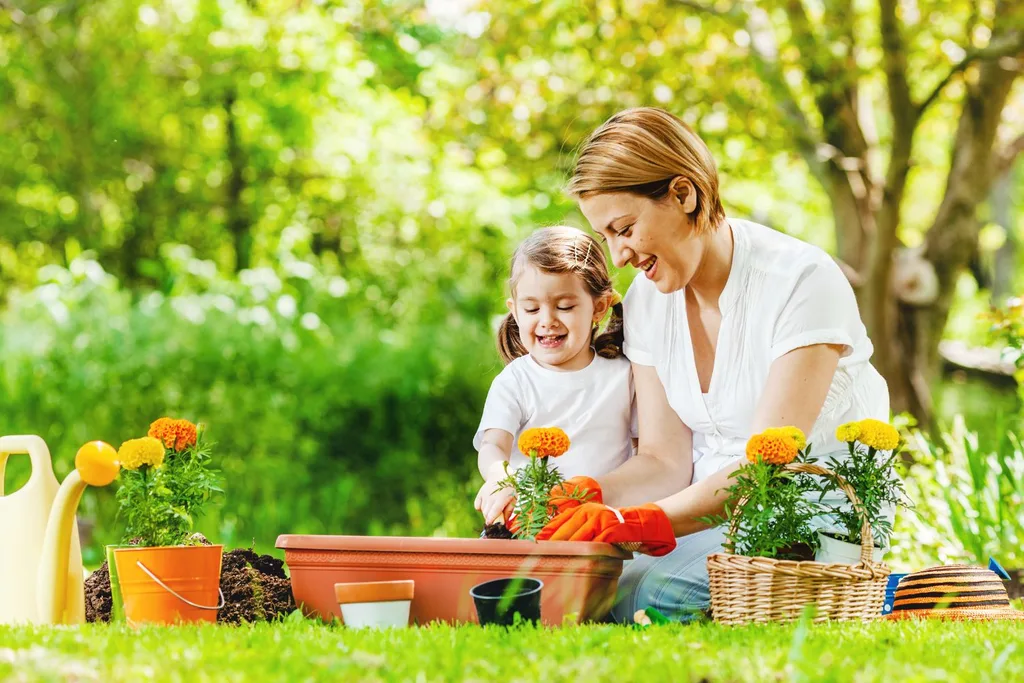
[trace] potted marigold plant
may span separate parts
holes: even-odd
[[[193,530],[195,518],[220,489],[211,466],[211,448],[205,441],[202,428],[187,420],[163,417],[151,423],[147,436],[124,441],[117,453],[123,471],[117,497],[120,517],[127,523],[122,545],[113,549],[113,561],[110,565],[112,595],[119,587],[125,618],[131,622],[216,621],[222,546],[210,544]]]
[[[785,466],[791,463],[807,463],[810,453],[804,433],[796,427],[769,428],[751,437],[746,446],[746,462],[733,475],[734,482],[727,489],[726,515],[703,518],[706,523],[726,526],[726,552],[738,555],[797,560],[812,560],[818,540],[811,523],[823,507],[811,495],[819,486],[813,477],[803,473],[790,471]]]
[[[874,562],[881,562],[893,529],[887,513],[897,506],[909,506],[903,485],[895,470],[894,463],[900,451],[901,439],[898,430],[890,424],[874,419],[867,419],[841,425],[836,432],[837,439],[848,444],[848,458],[829,456],[827,467],[850,485],[860,501],[861,511],[857,510],[847,501],[840,505],[828,505],[828,510],[839,529],[823,530],[819,532],[819,549],[815,558],[817,562],[852,564],[859,562],[862,541],[861,530],[865,520],[870,524],[874,548],[872,554]],[[839,478],[822,478],[821,497],[833,492],[839,492]]]
[[[565,482],[563,476],[548,460],[562,456],[569,449],[570,440],[562,429],[555,427],[545,428],[532,428],[523,431],[518,440],[518,449],[530,459],[527,464],[511,472],[505,462],[506,477],[497,484],[497,490],[509,487],[515,491],[515,503],[509,526],[509,530],[514,538],[533,540],[554,515],[558,506],[553,501],[551,492]],[[571,490],[558,497],[584,502],[590,494],[585,491]]]

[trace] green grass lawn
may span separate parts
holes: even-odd
[[[101,625],[67,628],[0,627],[0,680],[195,681],[319,680],[332,681],[586,681],[764,681],[787,680],[862,681],[1024,681],[1024,622],[949,624],[938,623],[789,625],[728,628],[711,624],[658,626],[641,629],[604,625],[550,629],[526,627],[507,631],[492,628],[435,626],[388,632],[354,631],[308,622],[242,627],[196,627],[131,629]]]

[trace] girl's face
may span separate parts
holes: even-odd
[[[625,192],[605,193],[588,196],[579,200],[580,208],[595,232],[609,245],[610,254],[616,267],[623,268],[628,264],[643,271],[645,276],[653,282],[659,291],[666,293],[680,290],[687,286],[697,271],[704,257],[705,242],[694,233],[690,215],[696,209],[696,196],[691,182],[679,177],[666,197],[656,200]]]
[[[583,369],[591,362],[593,355],[590,345],[593,325],[603,317],[610,301],[603,297],[595,300],[586,289],[581,278],[573,273],[550,273],[528,264],[517,281],[512,298],[508,298],[507,305],[517,322],[521,341],[532,357],[545,368],[567,371]]]

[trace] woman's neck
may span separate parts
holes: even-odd
[[[707,233],[703,239],[704,247],[702,260],[688,286],[697,302],[702,308],[708,306],[717,307],[719,298],[726,286],[732,268],[734,239],[731,226],[724,218],[717,227]]]

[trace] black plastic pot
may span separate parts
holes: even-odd
[[[480,625],[493,624],[507,626],[513,625],[516,620],[515,615],[518,614],[521,622],[539,622],[541,613],[541,591],[543,584],[540,580],[529,578],[503,578],[485,582],[473,587],[470,592],[475,604]]]

